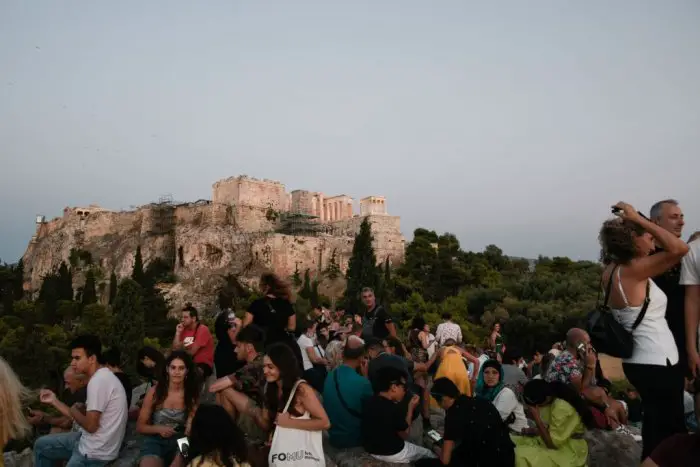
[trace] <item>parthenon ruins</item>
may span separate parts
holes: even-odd
[[[273,209],[282,212],[289,212],[306,215],[316,218],[322,222],[331,222],[349,219],[357,215],[354,210],[354,201],[352,197],[343,194],[328,197],[323,193],[304,190],[297,190],[287,193],[284,185],[276,181],[255,179],[243,175],[218,181],[213,186],[213,193],[212,200],[217,203],[240,205]],[[369,196],[360,200],[360,216],[373,215],[387,215],[385,198],[380,196]]]

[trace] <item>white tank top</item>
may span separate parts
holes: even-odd
[[[679,357],[675,341],[665,318],[667,302],[666,294],[649,278],[650,283],[649,296],[649,304],[645,316],[637,328],[632,332],[634,343],[634,349],[631,358],[623,359],[623,363],[645,364],[666,366],[669,362],[672,366],[678,363]],[[616,272],[618,287],[621,296],[626,306],[621,309],[611,309],[613,316],[626,330],[630,331],[643,306],[630,306],[620,280],[620,272],[623,267],[618,267]]]

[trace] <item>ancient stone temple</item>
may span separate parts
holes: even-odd
[[[74,257],[90,257],[102,280],[98,287],[105,287],[112,270],[120,277],[131,275],[136,247],[140,246],[145,263],[158,257],[172,264],[177,281],[168,292],[175,306],[185,300],[208,305],[215,299],[215,291],[225,276],[231,275],[253,282],[263,270],[271,270],[283,276],[308,269],[312,275],[321,275],[333,259],[343,272],[347,267],[356,234],[363,219],[367,218],[372,226],[377,262],[402,263],[404,256],[405,240],[400,230],[400,217],[387,215],[386,199],[378,195],[362,198],[356,213],[354,199],[346,195],[328,196],[318,191],[298,190],[287,192],[285,185],[277,181],[256,179],[242,175],[217,181],[213,184],[211,200],[191,202],[174,202],[169,197],[126,211],[111,211],[95,205],[65,209],[62,216],[48,221],[42,216],[37,216],[37,229],[23,257],[27,276],[25,288],[30,291],[38,290],[43,276]]]

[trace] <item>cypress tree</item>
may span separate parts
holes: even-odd
[[[310,273],[309,269],[306,269],[304,277],[304,280],[303,285],[299,293],[299,296],[305,299],[310,299],[311,297],[312,290],[311,286]]]
[[[146,286],[146,276],[143,263],[142,255],[140,246],[137,246],[132,274],[132,279],[138,284],[143,287]]]
[[[133,378],[136,374],[137,352],[143,345],[145,336],[144,321],[143,290],[134,280],[124,279],[119,285],[113,306],[113,328],[111,346],[116,346],[120,348],[124,362],[124,371]]]
[[[345,301],[351,311],[355,311],[359,310],[360,300],[360,293],[363,287],[369,287],[376,290],[379,283],[379,273],[375,253],[372,244],[373,238],[370,225],[366,217],[362,222],[359,233],[356,235],[351,258],[349,262],[347,274],[347,286],[345,294]]]
[[[82,304],[87,305],[92,304],[97,302],[97,297],[95,285],[95,278],[94,273],[92,269],[89,269],[86,275],[86,280],[85,284],[83,288],[82,299]]]
[[[72,301],[74,298],[74,293],[72,285],[72,273],[69,269],[65,262],[62,262],[59,268],[58,275],[58,299],[63,300]]]
[[[114,271],[113,270],[110,276],[109,291],[109,304],[112,305],[117,294],[118,281],[116,275]]]
[[[23,284],[24,282],[24,268],[23,259],[20,259],[16,266],[15,266],[13,270],[12,287],[13,287],[12,294],[15,301],[18,301],[22,299],[24,294]]]

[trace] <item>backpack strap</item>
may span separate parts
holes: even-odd
[[[341,393],[338,381],[338,374],[337,369],[332,373],[335,373],[333,377],[338,398],[341,404],[346,411],[352,415],[357,418],[361,418],[361,414],[348,406]]]

